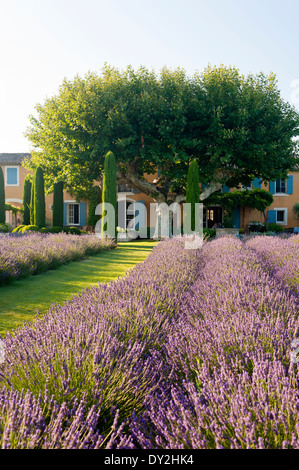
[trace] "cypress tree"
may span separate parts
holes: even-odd
[[[31,193],[31,187],[32,185],[30,180],[26,179],[25,180],[23,190],[23,211],[24,209],[23,218],[23,224],[26,225],[30,225],[30,213]]]
[[[35,180],[36,172],[34,172],[32,179],[31,190],[30,207],[30,225],[35,225],[34,212],[34,200]]]
[[[195,203],[199,203],[200,192],[199,187],[199,169],[197,161],[193,160],[189,166],[187,177],[186,196],[186,203],[191,204],[190,208],[191,212],[191,230],[194,231],[195,229]]]
[[[63,225],[63,212],[64,208],[63,193],[63,182],[58,182],[54,184],[53,205],[53,226],[56,227],[62,227]]]
[[[43,172],[41,167],[37,167],[35,175],[34,188],[34,225],[36,225],[40,228],[45,227],[45,200],[44,183]]]
[[[110,203],[114,207],[115,213],[115,228],[113,233],[109,233],[109,236],[116,239],[117,213],[117,202],[116,179],[117,169],[114,155],[111,151],[106,154],[104,164],[103,187],[102,195],[103,211],[103,217],[108,213],[105,209],[105,204]],[[102,223],[102,235],[104,230],[107,230],[107,224]],[[109,212],[108,215],[109,218]]]
[[[5,195],[4,178],[2,169],[0,166],[0,224],[4,224],[5,222]]]
[[[98,186],[94,186],[91,190],[90,192],[89,199],[88,216],[87,225],[95,227],[100,217],[98,217],[100,216],[95,214],[96,207],[101,203],[102,197],[102,192],[100,187]]]

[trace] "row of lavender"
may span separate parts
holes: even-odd
[[[299,447],[298,396],[298,380],[297,365],[290,362],[291,342],[298,333],[298,294],[293,288],[296,282],[293,263],[277,276],[273,276],[274,260],[267,246],[267,259],[271,259],[271,269],[261,262],[263,237],[244,243],[233,238],[221,239],[205,244],[201,250],[185,250],[182,240],[175,239],[160,243],[145,262],[137,266],[123,279],[88,289],[79,297],[62,307],[54,306],[44,319],[39,317],[33,327],[27,325],[5,338],[6,359],[0,368],[2,389],[0,395],[0,440],[2,448],[144,448]],[[281,251],[276,254],[277,264],[288,263],[288,251],[298,256],[298,244],[295,237],[281,241]],[[273,243],[273,252],[277,250],[276,239],[267,238],[267,243]]]
[[[108,240],[102,241],[96,237],[88,236],[79,236],[67,234],[47,234],[33,233],[20,238],[13,238],[6,236],[0,237],[0,286],[7,284],[12,280],[21,278],[31,274],[37,274],[55,268],[71,261],[76,261],[114,246],[112,242]]]
[[[170,396],[162,387],[156,397],[152,396],[142,419],[136,417],[132,430],[133,436],[143,448],[278,448],[299,448],[299,377],[297,364],[291,358],[293,339],[299,336],[299,296],[295,286],[298,282],[299,238],[284,239],[257,237],[244,243],[231,239],[220,239],[205,246],[203,252],[205,267],[200,277],[194,284],[187,301],[181,310],[180,317],[167,341],[165,359],[176,371],[176,383],[172,386]]]

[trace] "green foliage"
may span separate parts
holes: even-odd
[[[299,220],[299,202],[296,202],[293,207],[293,212],[296,218]]]
[[[205,205],[210,206],[216,204],[221,205],[225,210],[230,211],[239,206],[242,207],[248,207],[252,209],[256,209],[263,213],[273,202],[273,197],[268,191],[261,189],[255,189],[251,190],[237,190],[225,193],[215,192],[210,197],[205,200]]]
[[[72,227],[66,226],[68,227],[63,227],[63,231],[66,233],[81,235],[81,233],[84,233],[77,227]]]
[[[5,224],[5,195],[4,178],[2,169],[0,166],[0,224]]]
[[[50,229],[46,227],[43,227],[39,229],[39,232],[42,233],[50,233]]]
[[[20,225],[18,226],[12,230],[13,233],[21,231],[23,227],[27,226],[25,225]]]
[[[234,228],[235,223],[233,215],[231,212],[231,211],[226,210],[224,211],[223,222],[223,228]]]
[[[280,225],[275,223],[268,223],[268,231],[277,233],[281,233],[285,231],[284,230],[283,226]]]
[[[63,182],[58,182],[54,184],[53,205],[53,226],[63,226],[64,211],[63,190]]]
[[[11,211],[16,215],[18,213],[22,213],[24,212],[22,207],[15,206],[7,203],[5,203],[5,210],[7,211]]]
[[[190,164],[188,171],[187,177],[186,194],[186,203],[191,204],[191,231],[195,231],[195,204],[199,202],[200,191],[199,186],[199,169],[197,161],[193,160]]]
[[[24,183],[23,190],[23,224],[25,225],[29,225],[30,223],[30,208],[31,192],[31,188],[32,184],[30,180],[26,178]]]
[[[30,209],[30,224],[33,225],[35,224],[34,205],[34,201],[35,183],[35,172],[33,175],[31,189]]]
[[[12,226],[10,224],[6,223],[0,223],[0,233],[7,233],[12,232]]]
[[[211,239],[215,237],[216,235],[216,230],[207,228],[203,228],[203,234],[205,239]]]
[[[45,227],[45,197],[44,184],[43,171],[41,167],[38,167],[35,172],[34,187],[34,220],[36,225],[40,228]]]
[[[101,203],[102,201],[102,192],[100,187],[98,186],[94,186],[90,191],[88,199],[89,199],[88,216],[87,225],[94,227],[98,221],[100,217],[100,216],[96,215],[95,212],[97,205]]]
[[[243,75],[234,67],[208,67],[202,72],[189,76],[180,68],[173,70],[165,68],[158,74],[143,67],[135,71],[130,67],[122,71],[106,65],[100,76],[90,73],[83,78],[77,76],[72,80],[64,80],[57,94],[36,106],[37,116],[31,117],[26,136],[36,150],[32,152],[32,159],[26,163],[27,167],[34,168],[43,165],[47,190],[53,189],[53,183],[62,180],[80,196],[90,190],[94,181],[101,178],[106,153],[110,150],[117,156],[118,171],[123,183],[140,191],[144,173],[155,173],[158,166],[160,171],[157,183],[143,185],[141,190],[150,196],[155,194],[165,200],[168,193],[185,194],[187,172],[190,160],[197,159],[199,166],[200,180],[209,183],[226,183],[229,187],[248,186],[255,177],[267,182],[287,175],[296,165],[296,141],[292,138],[298,135],[299,117],[295,109],[281,98],[274,74]]]
[[[105,208],[105,204],[109,203],[114,207],[115,215],[115,228],[113,233],[109,233],[109,237],[116,239],[117,237],[116,233],[117,221],[117,198],[116,179],[117,169],[114,155],[110,150],[106,155],[104,164],[103,187],[102,195],[103,213],[103,217],[108,214]],[[102,223],[102,232],[107,230],[107,223]],[[109,218],[109,211],[108,216]]]
[[[284,232],[284,228],[280,225],[275,223],[268,223],[268,225],[267,230],[265,224],[261,222],[255,221],[251,222],[250,222],[248,227],[249,227],[250,232],[259,233],[271,232],[272,233],[280,233]]]
[[[36,225],[28,225],[21,228],[23,229],[19,230],[23,233],[30,232],[37,232],[39,231],[39,227]]]
[[[249,231],[257,233],[255,232],[261,233],[266,231],[266,228],[264,223],[257,221],[251,221],[248,225]]]
[[[52,233],[59,233],[63,231],[63,230],[62,226],[54,226],[50,228],[49,227],[49,232]]]

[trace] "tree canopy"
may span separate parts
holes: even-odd
[[[248,186],[256,176],[265,182],[284,176],[296,166],[296,144],[293,138],[298,134],[299,118],[294,108],[281,98],[275,75],[261,74],[244,76],[234,67],[207,67],[203,72],[188,76],[183,69],[172,70],[165,68],[158,74],[143,67],[135,70],[131,67],[121,71],[106,64],[100,75],[89,73],[83,78],[77,76],[72,80],[64,80],[56,95],[36,106],[37,115],[31,116],[26,135],[33,147],[32,158],[26,165],[33,169],[39,165],[43,168],[47,190],[52,191],[54,182],[60,181],[79,196],[87,196],[95,181],[101,181],[105,156],[108,151],[112,151],[117,159],[117,184],[125,184],[152,197],[159,202],[181,201],[185,197],[188,166],[194,158],[198,163],[200,181],[206,184],[201,196],[202,200],[225,184],[230,187]],[[146,181],[144,174],[153,174],[159,169],[157,178],[152,184]]]

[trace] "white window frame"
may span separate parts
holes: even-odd
[[[276,212],[276,224],[285,225],[287,225],[288,215],[288,208],[282,207],[278,207],[280,208],[274,208],[274,209]],[[277,221],[277,211],[284,211],[284,219],[283,223],[282,221]]]
[[[19,185],[19,166],[5,166],[5,186],[10,187],[18,187]],[[9,169],[17,169],[17,184],[8,184],[7,181],[7,170]]]
[[[80,226],[80,203],[74,200],[75,201],[65,201],[67,204],[67,216],[66,225],[75,226]],[[78,218],[79,222],[77,223],[71,223],[69,220],[69,206],[71,205],[78,205],[79,207],[78,214]]]

